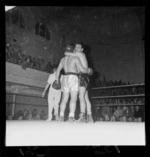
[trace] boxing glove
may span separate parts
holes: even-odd
[[[61,89],[61,85],[60,81],[55,80],[52,85],[53,88],[57,90]]]

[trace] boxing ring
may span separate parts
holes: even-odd
[[[72,122],[74,123],[66,122],[54,122],[56,121],[49,122],[40,120],[38,121],[20,121],[16,120],[18,121],[6,121],[6,131],[5,142],[6,146],[45,146],[74,145],[85,145],[83,146],[95,145],[144,145],[146,144],[145,135],[145,123],[141,122],[142,123],[130,122],[102,122],[88,123],[84,123]]]
[[[6,146],[49,146],[54,145],[52,146],[65,145],[82,145],[86,146],[93,145],[132,145],[146,145],[145,124],[144,122],[111,122],[97,121],[94,123],[84,123],[72,122],[74,123],[66,122],[54,122],[56,121],[49,122],[42,120],[26,120],[28,121],[23,120],[19,121],[20,120],[6,120],[6,129],[5,142]],[[23,103],[31,105],[28,103],[30,97],[37,99],[41,97],[40,90],[44,90],[36,88],[35,91],[39,91],[37,95],[22,93],[9,93],[15,97],[11,100],[14,105],[13,106],[12,113],[14,113],[16,103]],[[134,95],[127,96],[129,95],[116,96],[110,97],[112,96],[105,96],[104,98],[111,97],[109,98],[118,97],[144,97],[144,94]],[[104,97],[92,97],[95,101]],[[19,101],[23,99],[18,99],[21,95],[24,97],[23,102]],[[47,99],[40,98],[45,100],[45,104],[47,105]],[[135,85],[129,85],[129,87],[135,86]],[[95,90],[99,90],[102,88],[98,88]],[[40,104],[40,101],[35,102]],[[112,88],[118,88],[117,86]],[[136,85],[136,86],[142,86],[140,85]],[[32,100],[30,102],[32,105]],[[34,106],[34,100],[33,103]]]

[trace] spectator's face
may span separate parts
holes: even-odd
[[[125,122],[126,122],[126,117],[122,117],[122,121]]]
[[[23,117],[21,115],[18,119],[18,120],[22,120]]]
[[[142,118],[140,116],[138,119],[138,122],[142,122]]]
[[[139,110],[139,106],[136,106],[136,110]]]
[[[130,116],[128,119],[129,122],[132,122],[132,118]]]
[[[9,115],[8,118],[8,120],[12,120],[13,119],[12,115]]]
[[[120,116],[119,121],[123,121],[123,117],[121,117]]]
[[[103,119],[104,118],[100,117],[100,121],[103,121]]]

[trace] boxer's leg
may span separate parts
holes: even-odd
[[[70,110],[69,117],[69,121],[74,121],[74,117],[76,106],[77,99],[78,91],[73,91],[69,94],[71,94],[70,105],[69,103]]]
[[[79,90],[79,80],[77,76],[71,75],[69,77],[69,85],[70,93],[71,97],[69,107],[70,107],[69,120],[69,121],[73,122],[71,121],[74,121],[74,117],[76,106],[77,98]]]
[[[91,105],[88,94],[88,91],[86,89],[85,98],[87,110],[87,122],[93,122],[92,113],[91,109]]]
[[[62,99],[60,106],[60,121],[64,121],[64,113],[66,106],[66,105],[68,101],[69,96],[69,92],[63,92]]]
[[[79,121],[82,122],[86,122],[85,115],[85,110],[86,106],[85,97],[86,88],[82,86],[80,86],[79,89],[79,93],[80,107],[80,116]]]
[[[62,90],[61,88],[62,92],[62,98],[60,104],[60,121],[64,121],[64,110],[65,112],[67,101],[68,103],[69,93],[68,80],[68,76],[64,76],[63,78],[62,85]]]

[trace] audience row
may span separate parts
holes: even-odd
[[[30,114],[29,110],[25,109],[22,111],[23,110],[18,110],[15,114],[14,116],[10,115],[7,116],[7,120],[46,120],[47,118],[47,113],[46,115],[43,109],[40,114],[38,114],[37,109],[33,109],[31,113]]]
[[[21,65],[23,69],[25,69],[29,67],[30,68],[38,70],[43,71],[50,73],[52,72],[54,66],[55,66],[57,65],[52,65],[52,63],[50,62],[48,62],[42,59],[33,57],[29,55],[26,55],[22,53],[20,48],[18,47],[14,47],[13,45],[13,47],[8,44],[6,46],[6,61],[16,64],[17,64]]]
[[[143,106],[98,106],[95,108],[95,112],[94,117],[95,121],[115,121],[132,122],[141,122],[145,121],[145,107]]]

